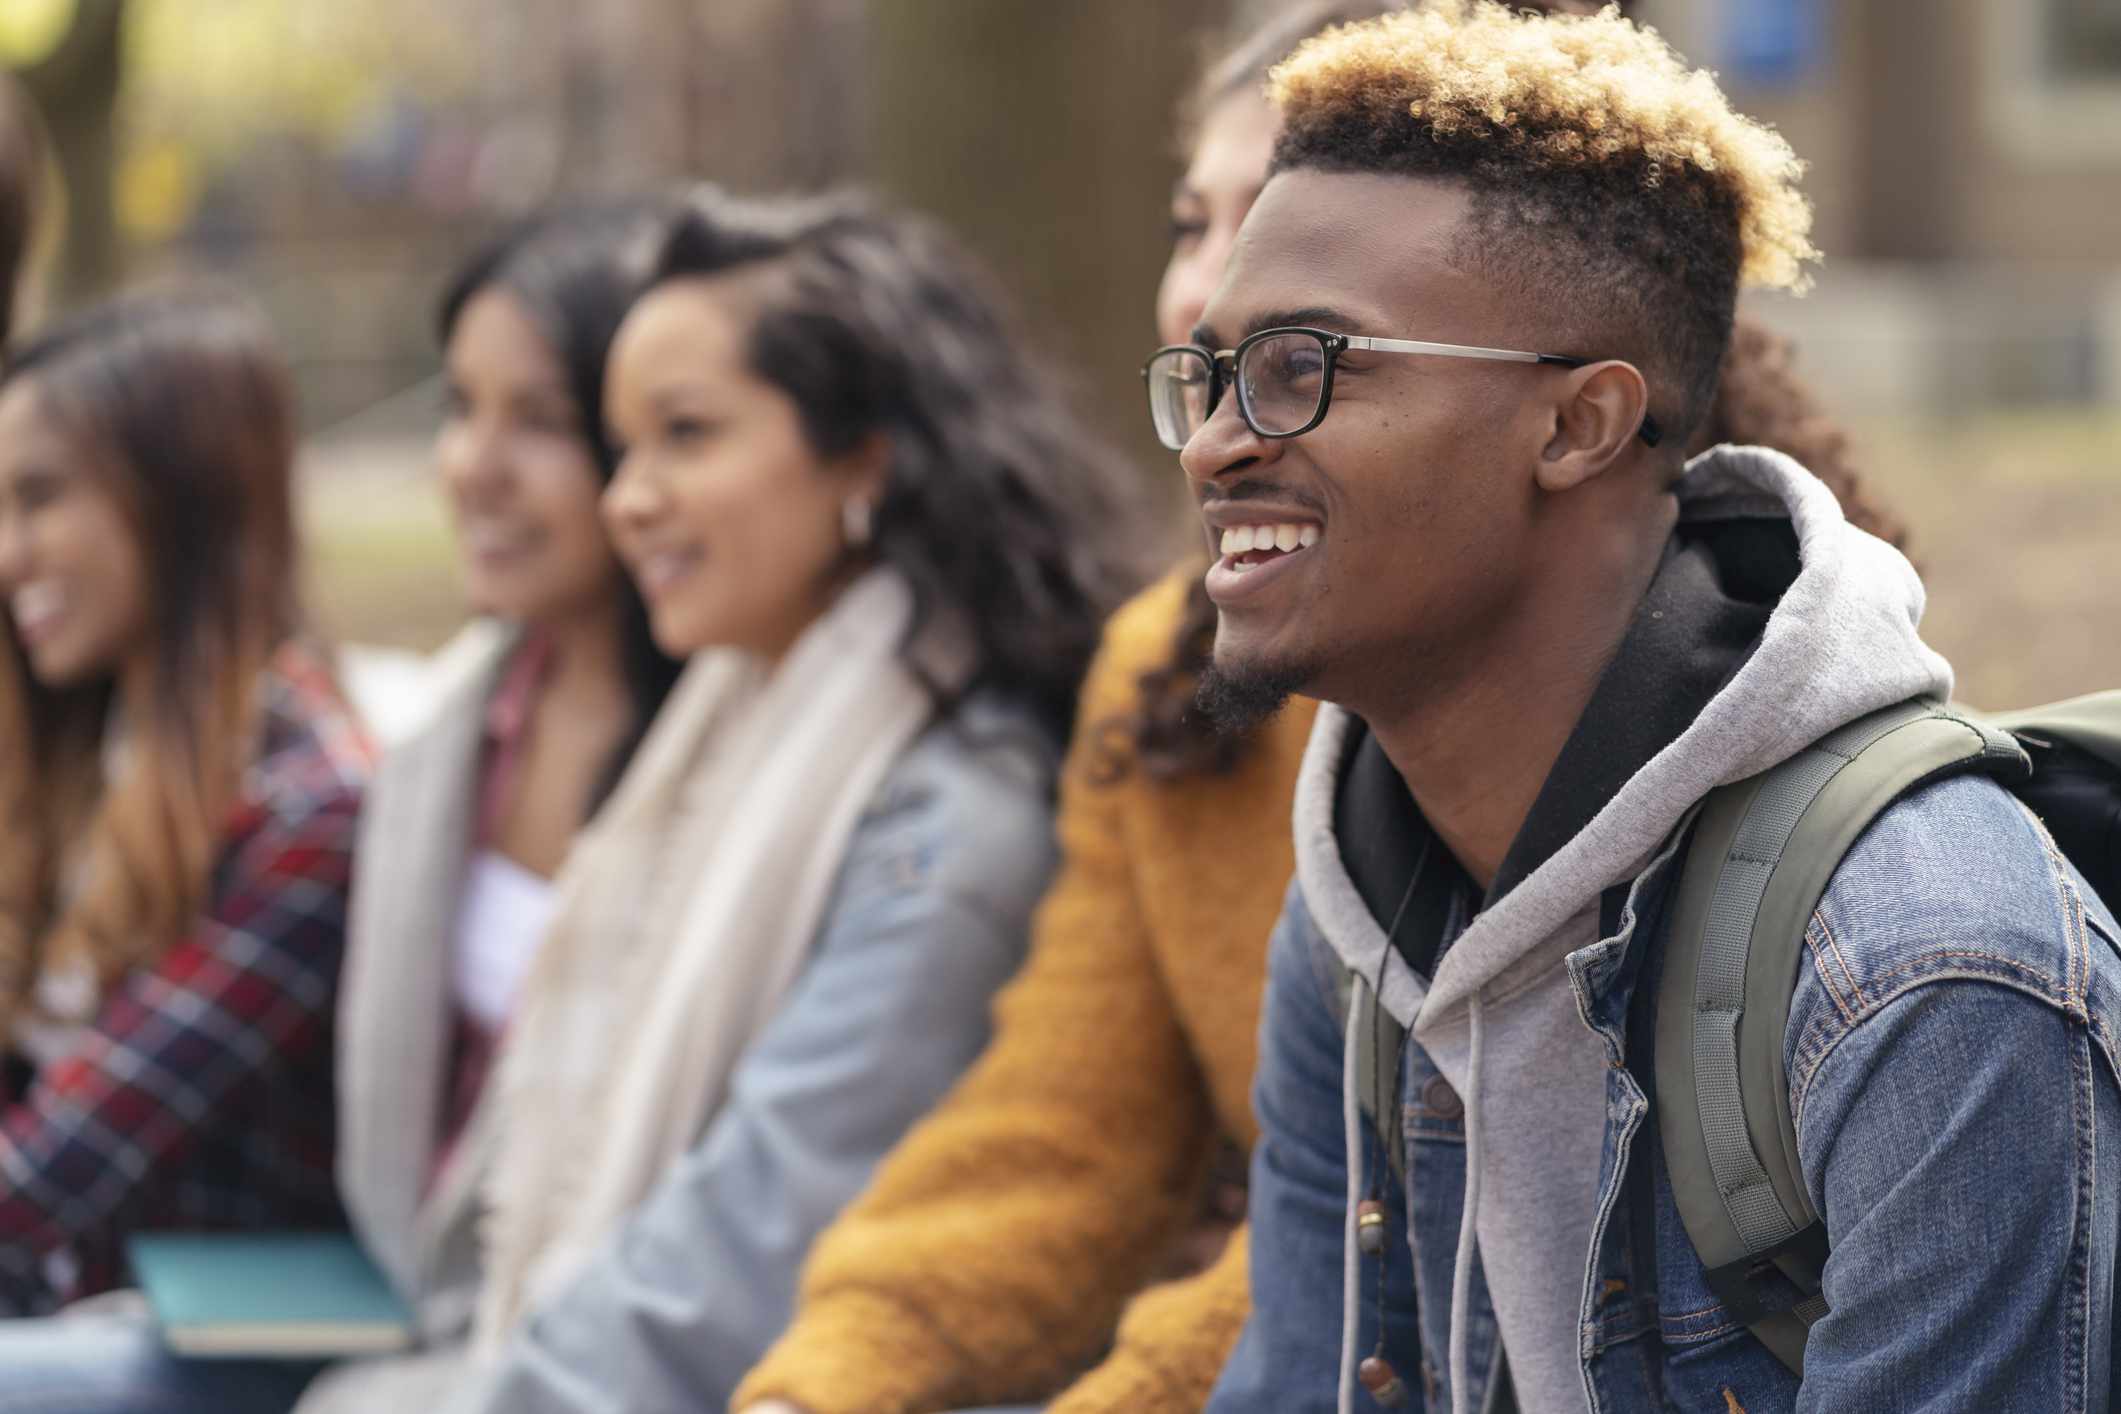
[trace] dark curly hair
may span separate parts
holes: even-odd
[[[1796,372],[1794,343],[1758,322],[1741,316],[1736,320],[1710,414],[1686,449],[1689,457],[1723,442],[1764,446],[1788,453],[1833,490],[1849,522],[1902,550],[1907,550],[1906,524],[1867,489],[1851,463],[1848,432],[1824,410],[1814,392]]]
[[[1081,682],[1107,615],[1144,579],[1152,524],[1129,466],[1074,414],[1060,379],[1032,355],[995,283],[940,227],[850,192],[798,201],[743,202],[709,188],[690,201],[656,263],[655,280],[736,274],[747,278],[748,365],[794,400],[806,438],[821,457],[837,457],[881,432],[890,449],[885,488],[874,509],[871,552],[904,575],[916,597],[915,629],[905,647],[917,672],[925,666],[914,649],[925,628],[944,615],[968,630],[977,650],[974,677],[954,686],[922,674],[945,705],[979,685],[1024,701],[1057,736],[1069,731]]]

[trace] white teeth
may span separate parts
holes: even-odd
[[[1315,545],[1321,537],[1321,529],[1314,524],[1281,523],[1269,525],[1235,526],[1222,531],[1219,543],[1221,554],[1226,557],[1238,556],[1254,551],[1276,551],[1287,553]]]
[[[63,610],[65,602],[65,591],[58,585],[48,581],[37,581],[19,588],[9,599],[9,612],[18,626],[32,627],[55,616]]]
[[[645,589],[657,589],[665,587],[684,576],[691,568],[697,557],[696,552],[691,550],[661,552],[645,557],[641,562],[636,578]]]

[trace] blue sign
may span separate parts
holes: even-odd
[[[1716,67],[1730,80],[1744,86],[1790,86],[1802,82],[1825,64],[1828,42],[1825,0],[1719,0],[1718,35]]]

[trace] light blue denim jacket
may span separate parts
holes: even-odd
[[[926,732],[903,756],[856,827],[813,957],[736,1070],[727,1100],[696,1144],[650,1194],[583,1275],[529,1319],[501,1362],[448,1403],[450,1414],[718,1410],[791,1316],[801,1261],[813,1239],[866,1183],[876,1163],[955,1081],[988,1040],[990,999],[1021,963],[1032,911],[1057,860],[1052,828],[1052,750],[1027,716],[977,700]]]
[[[1948,695],[1950,669],[1918,639],[1922,586],[1898,553],[1847,525],[1831,496],[1793,461],[1759,449],[1724,448],[1698,459],[1679,488],[1681,526],[1701,538],[1784,519],[1797,563],[1749,657],[1677,739],[1624,782],[1570,841],[1470,921],[1425,979],[1397,955],[1342,868],[1333,802],[1349,726],[1344,711],[1321,710],[1293,811],[1299,876],[1273,944],[1254,1102],[1261,1125],[1251,1196],[1253,1316],[1209,1406],[1213,1414],[1280,1414],[1329,1409],[1378,1340],[1422,1407],[1472,1414],[1492,1407],[1507,1328],[1514,1388],[1529,1414],[1576,1410],[2079,1410],[2105,1407],[2121,1172],[2117,926],[2014,798],[1987,779],[1942,781],[1894,806],[1845,859],[1813,918],[1784,1047],[1801,1162],[1834,1248],[1824,1276],[1831,1313],[1812,1330],[1803,1387],[1718,1304],[1677,1218],[1655,1133],[1646,1016],[1664,946],[1662,914],[1688,812],[1710,789],[1766,769],[1843,724],[1913,695]],[[1382,1007],[1406,1027],[1403,1188],[1351,1107],[1348,1037],[1334,1006],[1343,968],[1374,981]],[[1374,1186],[1397,1236],[1381,1262],[1354,1257],[1353,1201]]]
[[[1824,1280],[1831,1311],[1811,1332],[1802,1385],[1718,1305],[1674,1207],[1643,1081],[1652,1072],[1641,1012],[1653,996],[1673,856],[1666,852],[1638,879],[1617,930],[1566,960],[1585,1024],[1602,1038],[1611,1060],[1598,1191],[1596,1240],[1584,1269],[1580,1359],[1592,1407],[1601,1411],[2078,1411],[2106,1409],[2121,1177],[2121,928],[2011,796],[1985,779],[1958,779],[1928,788],[1887,813],[1847,857],[1813,918],[1784,1047],[1803,1166],[1833,1244]],[[1254,1160],[1251,1220],[1255,1315],[1209,1407],[1213,1414],[1332,1411],[1338,1366],[1345,1159],[1339,1106],[1342,1034],[1332,991],[1337,963],[1295,889],[1273,942],[1256,1102],[1266,1136]],[[1447,1411],[1452,1270],[1466,1179],[1464,1114],[1420,1046],[1408,1045],[1403,1080],[1406,1183],[1389,1194],[1390,1223],[1406,1240],[1386,1264],[1385,1349],[1421,1409]],[[1467,1311],[1476,1375],[1463,1408],[1488,1409],[1500,1343],[1481,1282]],[[1360,1349],[1376,1344],[1376,1303],[1364,1285]]]

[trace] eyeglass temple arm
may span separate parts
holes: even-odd
[[[1343,336],[1346,347],[1373,351],[1427,354],[1438,356],[1552,365],[1573,368],[1584,367],[1589,360],[1569,356],[1524,351],[1363,336]],[[1653,417],[1646,414],[1637,433],[1647,445],[1656,446],[1662,441],[1663,433]]]

